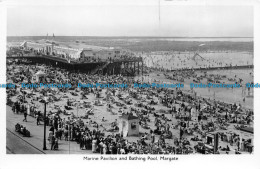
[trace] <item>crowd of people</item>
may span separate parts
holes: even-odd
[[[76,142],[81,150],[90,150],[94,153],[110,154],[185,154],[196,153],[194,146],[198,141],[202,141],[206,139],[207,133],[214,132],[224,135],[228,131],[239,132],[231,126],[238,125],[252,126],[254,115],[252,110],[245,109],[239,104],[230,104],[214,100],[207,99],[200,97],[196,97],[179,89],[157,88],[124,88],[112,89],[90,88],[77,88],[78,83],[89,84],[93,84],[101,81],[106,83],[117,84],[126,83],[130,86],[134,83],[141,83],[140,81],[117,75],[108,76],[98,75],[89,75],[82,73],[73,73],[57,68],[49,67],[45,65],[41,65],[45,70],[46,78],[45,83],[67,83],[71,84],[72,88],[59,88],[56,90],[49,88],[13,88],[7,89],[8,96],[7,104],[11,106],[14,113],[24,114],[24,121],[27,122],[27,115],[35,116],[37,126],[45,122],[49,128],[49,140],[51,144],[51,149],[58,150],[59,140]],[[74,105],[70,103],[68,93],[79,95],[78,99],[86,99],[93,96],[100,102],[99,96],[106,94],[103,100],[106,104],[107,110],[113,110],[113,107],[118,107],[115,114],[119,114],[119,110],[123,113],[127,114],[131,113],[138,118],[141,129],[140,135],[135,139],[129,139],[118,132],[119,121],[108,121],[110,128],[105,124],[107,117],[97,120],[88,117],[95,117],[95,112],[84,115],[77,116],[68,109],[62,110],[60,107],[65,106],[69,107]],[[32,82],[33,74],[42,68],[39,66],[13,62],[7,68],[7,77],[9,82],[16,84],[23,82]],[[44,119],[42,110],[37,109],[36,102],[44,102],[43,97],[48,97],[47,102],[54,104],[63,99],[57,97],[61,94],[66,95],[67,99],[66,105],[58,106],[59,108],[49,111],[46,118]],[[231,146],[239,145],[241,147],[240,139],[249,140],[237,134],[236,137],[232,137],[227,144]],[[92,110],[96,105],[91,105]],[[21,68],[16,66],[20,64]],[[31,93],[37,93],[37,96]],[[238,147],[238,151],[242,149]]]
[[[155,52],[148,52],[143,54],[143,56],[145,64],[152,68],[159,68],[171,70],[192,69],[204,68],[225,67],[237,66],[252,65],[252,58],[253,54],[249,52],[244,52],[228,51],[230,52],[224,51],[226,52],[220,51],[197,51],[191,52],[185,51],[187,52],[165,51],[157,51]],[[236,59],[231,59],[233,58],[238,58]]]

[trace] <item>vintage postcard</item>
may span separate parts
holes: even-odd
[[[39,162],[44,159],[47,168],[57,160],[55,167],[70,167],[65,164],[71,160],[80,161],[78,165],[107,162],[108,166],[112,167],[119,164],[129,169],[131,165],[147,165],[146,167],[165,165],[165,167],[201,167],[195,162],[206,163],[202,167],[218,167],[233,167],[240,168],[248,166],[256,169],[257,143],[257,117],[259,97],[257,93],[260,83],[257,79],[257,51],[259,47],[257,29],[259,25],[259,1],[230,1],[149,0],[133,1],[123,0],[79,1],[60,0],[52,1],[39,1],[26,0],[22,1],[1,1],[1,13],[3,20],[1,53],[3,61],[0,88],[3,102],[1,106],[2,114],[1,138],[6,139],[3,143],[3,157],[10,160],[1,162],[0,168],[10,168],[14,159],[18,158],[17,167],[43,167]],[[34,165],[28,166],[30,160]]]

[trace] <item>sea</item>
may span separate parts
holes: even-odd
[[[111,37],[105,36],[7,36],[7,40],[8,42],[17,41],[31,40],[35,41],[43,39],[53,39],[53,38],[58,41],[72,41],[79,40],[77,41],[92,40],[102,40],[122,41],[158,41],[156,40],[165,41],[201,41],[199,42],[208,41],[221,41],[240,42],[253,42],[254,38],[252,37],[135,37],[123,36],[125,37],[120,36],[116,37],[110,36]]]

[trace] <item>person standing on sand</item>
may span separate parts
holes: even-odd
[[[155,135],[153,131],[151,134],[151,143],[153,144],[155,141]]]
[[[28,112],[24,111],[24,117],[23,121],[27,122],[27,113]]]
[[[96,151],[97,141],[96,136],[92,141],[92,152],[95,153]]]

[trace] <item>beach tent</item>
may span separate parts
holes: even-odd
[[[45,78],[46,74],[42,71],[41,70],[39,71],[35,74],[36,82],[40,82]]]
[[[123,135],[123,137],[132,136],[138,136],[139,134],[139,121],[138,117],[135,116],[131,113],[127,114],[123,113],[122,116],[119,117],[119,133]]]

